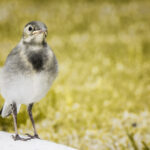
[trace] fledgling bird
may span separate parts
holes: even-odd
[[[48,45],[46,41],[46,37],[48,32],[45,24],[41,22],[37,21],[32,21],[25,25],[23,32],[23,35],[18,45],[12,50],[8,56],[4,65],[0,71],[0,92],[5,100],[4,104],[1,111],[1,116],[6,117],[12,114],[13,116],[15,132],[15,135],[12,136],[14,140],[27,140],[20,137],[17,130],[17,114],[19,111],[21,104],[26,104],[28,107],[28,113],[33,126],[34,132],[33,136],[26,134],[31,138],[39,138],[36,130],[34,121],[32,115],[32,108],[34,103],[37,102],[45,96],[49,90],[53,82],[57,75],[58,71],[58,64],[54,53]]]

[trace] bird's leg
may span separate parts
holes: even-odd
[[[17,124],[17,108],[15,103],[14,103],[10,106],[12,106],[12,112],[14,123],[15,134],[18,135]]]
[[[14,122],[15,135],[12,135],[12,137],[15,141],[18,140],[26,141],[30,139],[25,139],[20,137],[18,133],[17,126],[17,108],[16,103],[12,103],[14,104],[11,104],[12,110],[12,114]]]
[[[32,115],[32,111],[33,103],[32,103],[30,104],[29,104],[28,108],[28,112],[30,119],[31,120],[34,131],[34,135],[33,136],[29,134],[25,134],[31,138],[39,138],[39,137],[36,130],[34,120]]]

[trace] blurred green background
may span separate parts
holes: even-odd
[[[48,27],[48,36],[47,40],[57,57],[59,64],[59,75],[46,97],[34,106],[33,113],[36,122],[36,126],[39,134],[42,139],[47,139],[83,150],[139,150],[150,148],[150,0],[144,0],[59,0],[33,0],[27,1],[7,0],[0,0],[0,66],[3,65],[9,52],[14,48],[21,38],[24,25],[30,21],[37,20],[44,22]],[[26,106],[22,106],[18,118],[19,133],[32,133],[32,126],[26,111]],[[13,132],[13,124],[12,117],[4,119],[0,118],[0,130]],[[0,106],[2,106],[4,101],[0,96]]]

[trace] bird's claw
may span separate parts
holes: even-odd
[[[12,136],[12,137],[14,140],[15,141],[19,140],[24,141],[30,140],[30,138],[26,138],[26,139],[21,137],[17,134],[13,135]]]
[[[40,139],[38,135],[38,134],[33,135],[33,136],[27,133],[24,135],[26,135],[31,139],[36,139],[34,138]]]

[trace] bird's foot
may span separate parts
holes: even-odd
[[[23,141],[27,141],[31,139],[29,138],[23,138],[21,137],[17,134],[13,135],[12,136],[12,137],[14,140],[15,141],[19,140]]]
[[[33,135],[33,136],[27,133],[24,135],[26,135],[31,139],[37,139],[35,138],[40,139],[38,135],[38,134]]]

